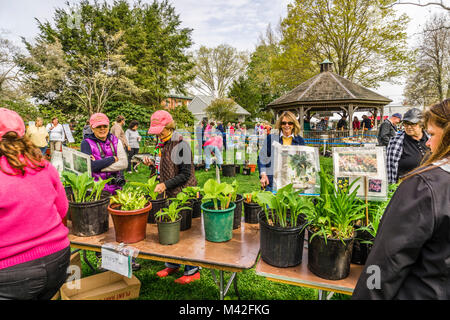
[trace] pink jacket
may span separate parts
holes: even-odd
[[[214,136],[212,137],[204,143],[204,145],[205,147],[209,145],[215,146],[221,149],[223,145],[223,141],[222,137],[216,136]]]
[[[45,161],[45,168],[39,171],[27,168],[25,175],[8,175],[2,171],[14,172],[3,155],[0,159],[0,204],[0,269],[2,269],[46,256],[61,250],[69,246],[68,229],[63,225],[62,220],[68,211],[68,201],[57,171],[51,164]]]

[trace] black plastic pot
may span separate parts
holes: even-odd
[[[108,192],[102,192],[101,200],[96,201],[79,203],[75,202],[69,202],[68,214],[71,218],[72,222],[72,226],[71,233],[75,235],[85,237],[97,235],[107,232],[109,228],[109,219],[108,206],[110,202],[110,198],[111,194]]]
[[[245,223],[253,224],[257,224],[258,222],[258,214],[261,212],[262,208],[256,203],[248,203],[244,201],[244,219]]]
[[[224,164],[222,166],[222,173],[224,177],[234,177],[236,175],[236,171],[235,166],[236,165]]]
[[[248,167],[243,167],[242,172],[243,175],[250,175],[250,173],[251,169]]]
[[[368,256],[372,247],[372,244],[366,243],[361,243],[367,241],[372,241],[372,243],[374,239],[371,234],[366,231],[358,231],[357,229],[355,236],[353,247],[352,257],[351,262],[352,263],[360,265],[364,265],[366,262]]]
[[[233,230],[239,228],[241,224],[242,216],[242,203],[244,199],[242,195],[238,194],[237,193],[236,201],[234,201],[234,202],[236,206],[234,211],[233,226]]]
[[[192,224],[192,210],[184,209],[186,210],[182,210],[178,213],[181,215],[180,230],[180,231],[184,231],[190,229]]]
[[[192,202],[192,209],[193,207],[192,214],[192,218],[197,218],[201,216],[201,202],[202,198],[200,195],[200,198],[193,199],[189,200]]]
[[[309,242],[308,247],[308,269],[316,275],[322,278],[330,280],[339,280],[348,277],[350,270],[350,266],[353,247],[354,238],[344,239],[345,240],[333,239],[327,239],[325,245],[325,238],[319,235],[315,235]],[[312,232],[308,229],[308,239],[311,239]]]
[[[241,165],[235,165],[235,173],[237,174],[241,173],[240,172]]]
[[[148,219],[148,223],[156,223],[155,218],[155,214],[163,208],[167,208],[169,206],[169,202],[167,198],[162,198],[164,199],[149,200],[152,204],[152,208],[149,213]]]
[[[264,211],[260,211],[259,215],[260,233],[260,246],[261,258],[267,263],[273,266],[285,268],[299,265],[302,261],[302,257],[305,231],[303,226],[307,223],[299,216],[297,227],[283,228],[279,226],[271,226],[267,223]]]

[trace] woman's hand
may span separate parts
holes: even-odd
[[[155,192],[160,193],[164,193],[162,192],[166,191],[166,185],[163,183],[161,183],[157,185],[156,186],[154,190]]]
[[[261,175],[260,184],[261,182],[261,187],[265,188],[269,183],[269,180],[266,174],[264,173],[262,173]]]
[[[149,159],[151,158],[145,157],[143,159],[143,164],[147,166],[154,166],[154,164],[153,160]]]

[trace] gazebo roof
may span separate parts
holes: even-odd
[[[366,88],[356,84],[326,69],[324,71],[304,82],[283,96],[270,103],[267,107],[275,109],[281,108],[298,106],[323,107],[341,106],[344,104],[354,103],[360,106],[380,106],[389,104],[392,100]],[[324,60],[323,64],[332,64]]]

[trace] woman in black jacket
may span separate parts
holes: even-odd
[[[430,138],[427,143],[431,150],[431,155],[425,163],[405,177],[390,202],[382,218],[374,244],[363,271],[359,279],[353,294],[353,299],[450,299],[450,137],[450,99],[446,99],[441,103],[434,105],[425,112],[424,118]]]

